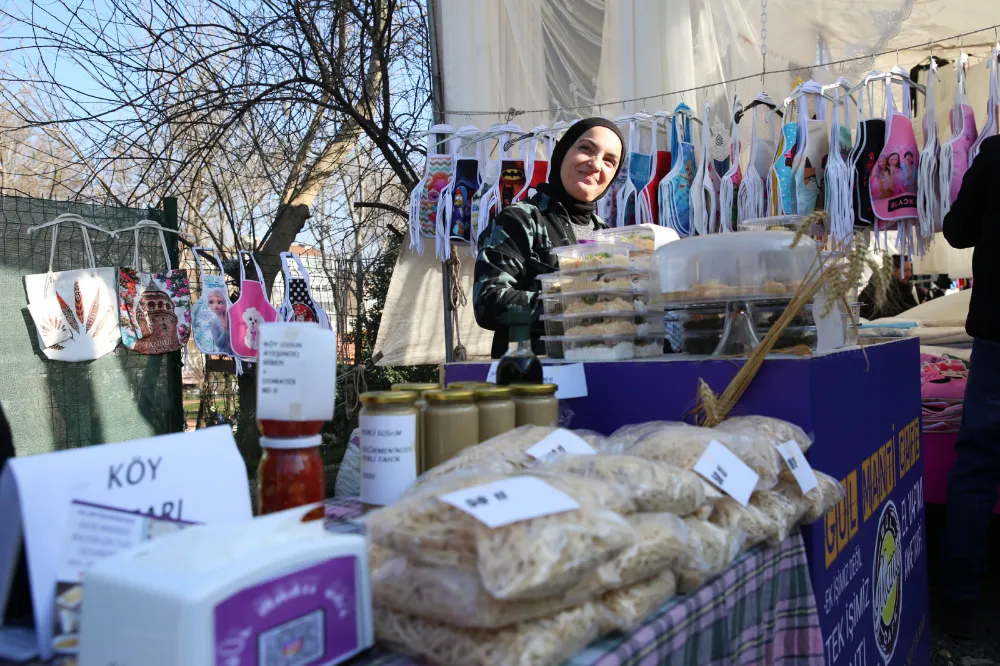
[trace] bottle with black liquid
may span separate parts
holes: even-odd
[[[497,385],[526,384],[543,384],[543,374],[541,362],[532,351],[530,339],[531,323],[531,314],[523,311],[509,311],[503,318],[508,327],[510,344],[508,352],[501,358],[497,366],[496,381]]]

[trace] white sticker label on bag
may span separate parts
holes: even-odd
[[[580,363],[575,364],[543,365],[543,382],[557,385],[556,398],[560,400],[588,397],[588,390],[584,365]],[[499,361],[493,361],[490,366],[486,380],[490,383],[496,383],[497,368]]]
[[[521,476],[472,487],[439,496],[441,500],[467,513],[492,529],[517,522],[578,509],[579,505],[573,498],[535,477]]]
[[[804,494],[809,492],[818,486],[818,481],[810,465],[805,457],[796,441],[792,440],[776,445],[777,450],[786,463],[799,485]]]
[[[593,455],[597,452],[583,439],[569,430],[559,428],[529,449],[525,452],[534,458],[542,460],[554,455],[565,453],[575,455]]]
[[[722,444],[716,441],[711,441],[694,467],[694,471],[742,505],[747,506],[751,495],[759,480],[759,475]]]

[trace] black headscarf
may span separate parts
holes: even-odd
[[[562,204],[566,209],[573,223],[583,225],[590,224],[591,216],[596,208],[596,201],[588,202],[579,201],[568,194],[562,182],[560,175],[562,163],[569,150],[584,133],[595,127],[604,127],[614,132],[622,145],[622,150],[624,154],[625,144],[624,139],[618,127],[611,121],[602,117],[591,117],[577,122],[570,126],[555,146],[551,155],[548,181],[537,189]],[[609,181],[606,190],[600,194],[604,196],[619,173],[625,156],[621,154],[615,173]]]

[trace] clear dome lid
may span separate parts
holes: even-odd
[[[673,304],[722,302],[739,299],[761,299],[790,298],[799,287],[818,258],[819,247],[814,240],[802,237],[794,248],[794,233],[783,231],[750,231],[728,234],[715,234],[685,238],[659,248],[653,256],[649,288],[658,301]]]

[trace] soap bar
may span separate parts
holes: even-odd
[[[272,514],[239,524],[192,527],[111,557],[89,570],[85,579],[80,638],[79,666],[189,666],[196,664],[227,666],[255,666],[266,663],[339,664],[374,643],[366,542],[361,536],[327,532],[321,520],[301,522],[314,505]]]

